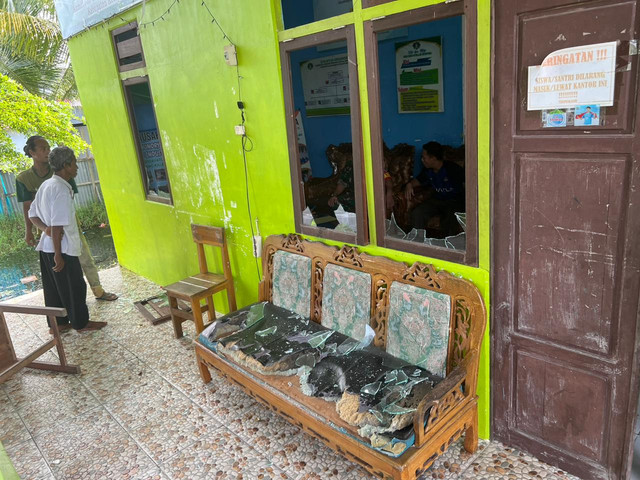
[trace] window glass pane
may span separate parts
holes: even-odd
[[[458,16],[378,33],[379,71],[382,133],[384,145],[384,199],[377,199],[378,204],[384,204],[387,236],[428,245],[459,250],[465,250],[465,203],[464,166],[465,156],[464,133],[464,58],[463,17]]]
[[[146,179],[147,195],[171,198],[165,164],[148,82],[125,86],[128,99],[134,123],[133,127],[137,137],[144,167],[144,174]]]
[[[353,11],[353,0],[281,0],[284,28],[287,29],[321,20]]]
[[[294,105],[296,114],[297,138],[304,187],[303,224],[316,226],[349,233],[356,233],[356,195],[354,187],[354,167],[353,163],[348,62],[345,41],[290,52]]]

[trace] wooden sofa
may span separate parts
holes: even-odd
[[[340,249],[317,242],[306,241],[294,234],[266,238],[263,249],[263,280],[259,286],[259,303],[228,315],[205,330],[195,342],[195,351],[202,379],[206,383],[211,381],[210,368],[214,368],[221,376],[243,388],[247,393],[344,456],[382,479],[415,479],[429,468],[437,457],[464,434],[466,451],[475,452],[478,444],[478,422],[476,389],[480,347],[486,323],[486,310],[480,293],[472,283],[442,271],[436,273],[432,266],[418,263],[411,265],[361,253],[355,248],[344,246]],[[302,391],[301,384],[291,371],[268,372],[254,359],[242,362],[237,357],[245,354],[230,339],[250,330],[249,323],[256,325],[256,318],[245,320],[266,305],[290,313],[288,320],[306,322],[315,331],[321,328],[340,327],[365,320],[373,334],[373,344],[358,353],[370,352],[375,356],[408,361],[417,375],[432,375],[402,356],[411,356],[430,339],[432,344],[442,343],[442,352],[432,348],[427,356],[444,378],[418,398],[403,398],[404,405],[414,406],[393,419],[408,418],[409,440],[403,440],[401,453],[395,450],[396,442],[379,448],[358,433],[363,431],[338,412],[340,404]],[[405,328],[415,328],[416,324],[421,328],[405,337],[397,333]],[[335,331],[340,348],[351,339]],[[254,332],[255,338],[273,333],[276,327]],[[376,385],[390,385],[388,372]],[[314,356],[323,346],[309,350]],[[315,358],[327,360],[325,352]],[[393,370],[393,375],[402,375],[401,370]],[[423,318],[415,312],[425,312]],[[250,368],[253,363],[262,368]]]

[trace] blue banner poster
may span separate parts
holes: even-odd
[[[161,189],[165,190],[168,185],[165,166],[157,128],[152,130],[139,131],[139,137],[143,159],[147,175],[150,190],[156,190]]]

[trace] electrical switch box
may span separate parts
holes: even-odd
[[[235,134],[239,136],[241,136],[245,135],[245,129],[244,125],[236,125],[235,128]]]
[[[237,60],[237,53],[235,45],[228,45],[224,47],[224,56],[226,63],[230,66],[236,66],[238,65]]]

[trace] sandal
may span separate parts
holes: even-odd
[[[118,295],[111,293],[105,291],[100,297],[96,297],[97,300],[112,301],[116,300],[118,297]]]
[[[84,332],[100,330],[101,329],[107,325],[107,322],[103,322],[89,321],[85,327],[76,331],[80,332]]]

